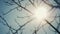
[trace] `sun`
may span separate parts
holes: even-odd
[[[48,9],[47,8],[42,6],[43,7],[37,7],[34,12],[34,17],[39,20],[42,20],[47,18],[48,16]]]

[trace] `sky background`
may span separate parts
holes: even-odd
[[[10,13],[6,14],[10,10],[18,6],[15,4],[16,5],[8,6],[8,4],[3,1],[8,1],[11,2],[10,0],[0,0],[0,15],[5,18],[8,23],[12,28],[17,29],[19,28],[19,27],[15,21],[17,21],[20,25],[22,25],[28,21],[33,18],[32,17],[19,18],[19,17],[29,16],[31,14],[29,13],[26,10],[22,9],[22,11],[18,11],[17,9],[15,9],[9,13]],[[34,20],[30,22],[29,24],[28,24],[26,26],[21,29],[25,29],[23,30],[23,34],[32,34],[35,28],[39,25],[35,23],[38,23],[37,20]],[[55,32],[52,31],[51,30],[54,30],[53,28],[51,28],[51,26],[50,26],[48,24],[41,28],[41,29],[38,31],[38,34],[45,34],[47,32],[47,34],[55,34]],[[10,33],[11,34],[11,32],[10,32],[8,27],[2,24],[2,21],[3,23],[6,23],[0,18],[0,34],[9,34]],[[28,2],[28,0],[25,0],[23,2],[21,2],[22,3],[22,6],[25,6],[25,4],[27,4],[26,8],[32,11],[35,8]],[[56,12],[58,15],[60,12],[59,12],[60,10],[59,9],[55,9],[55,11],[58,11]],[[52,24],[56,27],[57,25],[56,21],[53,22]],[[54,1],[50,1],[50,3],[54,4],[55,5],[56,3]],[[58,21],[59,18],[56,19],[57,21],[60,22]],[[21,31],[17,32],[20,33]],[[21,8],[18,8],[18,9],[21,9]],[[4,15],[5,13],[6,15]],[[50,29],[52,29],[50,30]],[[46,30],[44,31],[44,30]],[[39,1],[40,2],[40,1]],[[41,27],[41,26],[40,26]],[[50,29],[49,28],[50,28]],[[8,33],[7,33],[8,32]]]

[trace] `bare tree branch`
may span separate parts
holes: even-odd
[[[32,14],[33,16],[33,13],[24,7],[20,5],[16,2],[13,0],[12,1],[20,7],[24,9],[28,12]]]
[[[58,1],[60,0],[54,0],[59,6],[60,4]]]
[[[22,28],[32,21],[33,19],[34,21],[34,18],[28,21],[24,24],[20,26],[21,27],[17,29],[16,32],[12,33],[14,34],[18,33],[19,29],[20,31],[21,29]]]
[[[59,34],[60,34],[60,33],[51,23],[46,20],[45,20],[55,31]]]
[[[46,2],[45,0],[42,1],[51,7],[54,8],[60,8],[60,6],[59,5],[55,6]]]
[[[33,4],[35,3],[30,0],[29,1],[35,8],[37,7]]]
[[[18,6],[16,7],[11,9],[7,12],[2,15],[6,15],[16,9],[19,8]]]

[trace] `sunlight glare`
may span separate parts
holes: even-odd
[[[48,11],[47,8],[43,7],[39,7],[35,9],[34,16],[36,19],[41,20],[46,19],[48,15]]]

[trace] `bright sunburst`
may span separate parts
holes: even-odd
[[[45,19],[50,20],[49,18],[50,16],[50,12],[48,11],[52,8],[44,3],[41,3],[41,4],[33,8],[32,6],[31,10],[33,14],[32,18],[35,18],[35,22],[32,24],[37,25],[41,23],[41,25],[45,24],[45,22],[46,24]]]
[[[41,21],[42,20],[47,18],[48,16],[48,11],[46,7],[42,6],[43,7],[39,7],[35,9],[34,16],[35,18]]]

